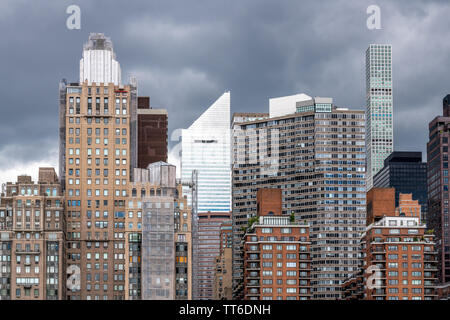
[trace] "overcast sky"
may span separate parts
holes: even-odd
[[[103,32],[112,39],[117,58],[122,67],[123,83],[132,75],[137,76],[139,95],[150,95],[153,108],[167,108],[169,115],[169,136],[174,129],[187,127],[224,91],[231,90],[232,112],[268,112],[268,98],[303,92],[311,96],[332,96],[336,105],[356,109],[365,109],[365,50],[370,43],[389,43],[393,45],[394,116],[395,150],[426,150],[428,121],[442,113],[442,99],[450,90],[450,1],[400,0],[393,1],[337,0],[304,1],[264,0],[141,0],[114,1],[110,0],[0,0],[0,26],[1,34],[0,69],[0,182],[13,181],[17,175],[26,173],[36,177],[38,166],[58,166],[58,82],[64,77],[70,82],[78,81],[82,47],[91,32]],[[81,30],[66,29],[66,8],[73,3],[81,7]],[[381,8],[381,30],[368,30],[366,8],[373,3]]]

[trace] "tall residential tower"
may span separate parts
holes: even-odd
[[[366,101],[367,105],[366,114],[366,132],[367,190],[371,189],[373,185],[373,178],[384,165],[384,161],[393,151],[393,104],[392,81],[392,45],[371,44],[366,52]]]

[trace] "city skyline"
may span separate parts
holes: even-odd
[[[138,168],[139,154],[146,154],[148,150],[138,148],[139,132],[145,132],[153,126],[137,122],[139,101],[136,79],[131,76],[129,84],[121,85],[118,62],[100,56],[115,57],[111,41],[103,34],[91,33],[85,47],[94,49],[88,55],[95,58],[84,77],[87,54],[80,61],[80,82],[76,83],[62,79],[59,84],[59,182],[54,168],[40,168],[39,177],[49,177],[61,191],[58,201],[45,200],[46,208],[57,207],[55,228],[61,228],[64,233],[64,266],[57,270],[75,268],[80,274],[57,290],[70,300],[176,299],[181,298],[210,299],[214,296],[215,262],[220,251],[220,225],[230,219],[230,213],[217,213],[228,196],[219,192],[226,182],[224,171],[232,170],[232,233],[233,277],[227,279],[227,288],[233,283],[233,299],[260,297],[264,300],[281,299],[340,299],[345,279],[359,278],[361,261],[360,246],[367,211],[367,223],[386,216],[386,210],[374,211],[384,200],[371,198],[375,188],[366,195],[365,145],[368,137],[365,111],[336,107],[331,97],[312,97],[302,94],[269,99],[269,113],[233,113],[232,137],[227,136],[230,125],[230,91],[225,92],[186,130],[182,131],[182,160],[183,180],[176,180],[176,166],[160,161],[148,165],[148,170]],[[30,253],[39,253],[39,246],[31,252],[31,239],[41,239],[41,199],[35,199],[39,188],[23,185],[9,189],[13,201],[8,203],[3,183],[1,221],[2,297],[20,299],[41,298],[40,279],[21,276],[30,274]],[[276,294],[274,298],[273,262],[262,261],[262,274],[252,270],[261,269],[254,260],[274,258],[270,252],[259,255],[261,248],[253,242],[258,242],[265,251],[273,250],[272,242],[277,246]],[[438,167],[448,168],[448,154],[433,160],[436,174],[428,175],[432,180],[441,176]],[[426,299],[435,297],[432,281],[427,280],[424,287],[412,287],[414,295],[425,291]],[[400,197],[414,206],[413,216],[420,216],[420,204],[408,194]],[[254,223],[255,211],[262,225],[261,234],[248,235]],[[188,198],[182,194],[182,186],[189,186],[192,193],[192,211],[188,207]],[[443,121],[449,117],[448,94],[443,101]],[[424,262],[435,262],[433,248],[429,246]],[[418,257],[404,253],[402,267],[408,269],[409,261]],[[18,176],[18,183],[33,184],[31,176]],[[15,244],[17,259],[11,259],[14,238],[26,240]],[[312,257],[300,253],[280,253],[284,250],[307,252],[310,245]],[[389,299],[398,299],[399,288],[391,288]],[[448,178],[443,178],[444,198],[448,198]],[[300,238],[290,236],[294,226],[300,226]],[[283,287],[283,277],[297,277],[297,271],[282,268],[297,268],[301,279],[289,278]],[[47,296],[55,297],[56,288],[47,286]],[[410,236],[404,242],[419,242],[428,240]],[[59,207],[64,211],[64,228],[59,222]],[[403,271],[403,285],[409,285],[408,271]],[[390,188],[392,208],[395,202],[395,190]],[[55,281],[61,283],[65,277],[63,270]],[[422,280],[413,279],[411,285],[422,286]],[[419,230],[410,228],[407,235],[417,235]],[[167,141],[165,134],[159,134],[155,140]],[[423,271],[413,271],[410,276],[421,277]],[[404,217],[403,206],[394,214]],[[25,274],[20,264],[25,254]],[[400,242],[399,238],[389,237],[388,242]],[[50,254],[61,245],[49,246]],[[46,222],[51,216],[51,210],[46,210]],[[422,268],[422,264],[412,263],[414,269]],[[398,261],[387,266],[397,269]],[[430,125],[430,132],[437,129],[438,125]],[[398,254],[393,254],[388,258],[398,260]],[[436,269],[429,263],[424,270]],[[435,222],[441,213],[435,210]],[[388,234],[400,234],[398,228]],[[41,275],[39,265],[33,271]],[[103,83],[106,77],[115,82]],[[447,128],[439,128],[439,132],[448,132]],[[50,187],[43,194],[50,196]],[[277,191],[260,190],[269,187]],[[369,249],[369,254],[381,248]],[[53,198],[59,191],[54,187]],[[57,238],[54,234],[45,241]],[[441,143],[449,143],[446,136]],[[395,285],[398,279],[389,279]]]
[[[3,98],[0,155],[3,164],[0,178],[3,182],[13,181],[18,174],[29,173],[36,174],[38,166],[57,166],[56,82],[64,76],[72,80],[77,79],[78,69],[73,67],[81,57],[81,46],[91,32],[103,32],[114,41],[116,55],[124,67],[122,77],[124,82],[128,82],[128,74],[137,76],[141,95],[151,96],[153,108],[167,108],[169,116],[169,138],[174,129],[188,127],[216,97],[228,89],[233,95],[232,112],[255,112],[266,106],[268,98],[306,91],[313,96],[333,96],[338,107],[364,108],[364,51],[370,43],[391,43],[395,54],[394,71],[395,104],[394,115],[395,150],[425,151],[427,138],[427,124],[435,114],[441,114],[440,100],[446,94],[444,65],[448,65],[449,59],[446,54],[448,46],[443,39],[449,23],[445,18],[450,11],[449,4],[439,1],[431,1],[425,4],[418,1],[380,2],[382,30],[368,30],[366,25],[368,1],[330,3],[326,11],[321,6],[308,2],[252,2],[224,7],[223,2],[210,3],[206,9],[200,5],[184,8],[185,12],[178,11],[171,0],[157,9],[153,3],[135,1],[122,11],[112,6],[104,6],[105,2],[79,2],[82,13],[81,30],[69,30],[64,26],[68,15],[64,13],[70,1],[56,3],[41,1],[38,5],[16,1],[4,1],[0,7],[10,15],[1,15],[0,26],[13,32],[5,34],[5,41],[11,45],[0,54],[3,73],[1,91]],[[37,153],[39,157],[30,160],[29,154],[35,154],[37,148],[50,151]],[[22,26],[14,21],[23,16],[28,17]],[[20,95],[20,88],[28,87],[29,95]],[[95,14],[101,7],[104,17]],[[11,154],[16,161],[7,161]],[[427,46],[420,45],[426,38]],[[208,16],[212,8],[215,14]],[[35,126],[43,122],[47,126]],[[175,143],[171,141],[171,152]],[[353,30],[345,33],[341,30]]]
[[[239,4],[205,0],[181,5],[174,0],[161,4],[136,0],[121,9],[109,1],[49,4],[24,5],[24,0],[0,3],[0,29],[22,10],[29,32],[20,26],[5,35],[6,46],[0,53],[2,107],[0,115],[0,183],[0,300],[208,300],[227,297],[233,300],[448,300],[450,285],[449,180],[450,94],[444,67],[450,65],[450,43],[445,42],[450,4],[437,0],[422,4],[417,0],[371,4],[369,0],[329,2],[329,6],[291,0],[252,0]],[[33,25],[35,16],[49,17]]]

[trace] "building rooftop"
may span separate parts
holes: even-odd
[[[106,37],[103,33],[91,33],[87,42],[83,45],[83,49],[86,50],[108,50],[113,51],[113,45],[110,37]]]
[[[418,163],[422,162],[422,152],[416,151],[418,152],[408,151],[394,151],[385,159],[384,164],[386,166],[390,164],[388,163]]]

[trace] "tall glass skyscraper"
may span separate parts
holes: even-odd
[[[230,141],[230,92],[225,92],[187,129],[182,129],[181,173],[182,180],[187,180],[191,179],[193,169],[198,171],[197,202],[197,208],[198,212],[229,212],[231,209],[231,164]],[[190,198],[190,192],[185,192],[189,200]]]
[[[384,165],[384,161],[393,151],[393,105],[392,82],[392,46],[385,44],[371,44],[366,51],[366,101],[367,105],[366,112],[366,150],[367,172],[367,190],[373,187],[373,178]]]

